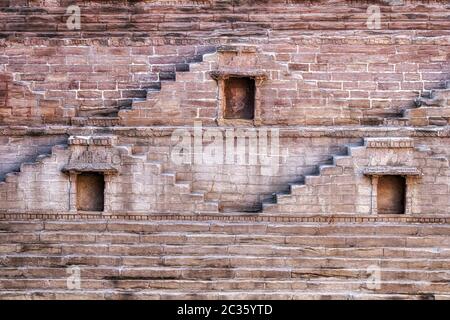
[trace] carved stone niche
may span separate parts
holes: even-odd
[[[218,66],[216,70],[210,72],[210,76],[218,82],[218,112],[217,121],[219,125],[244,126],[253,126],[261,124],[261,109],[260,88],[263,82],[268,78],[268,74],[260,69],[263,63],[256,47],[243,45],[229,46],[225,45],[218,48]]]
[[[105,189],[105,178],[104,174],[95,172],[87,172],[85,173],[81,173],[76,175],[76,208],[79,211],[102,212],[104,211]]]
[[[413,167],[401,167],[381,166],[379,167],[368,167],[363,170],[364,175],[370,176],[372,184],[371,209],[372,214],[411,214],[412,210],[412,202],[415,190],[415,181],[421,174],[420,169]]]
[[[100,212],[105,212],[109,211],[109,203],[108,198],[111,181],[111,176],[118,174],[121,161],[120,152],[114,148],[115,137],[110,137],[102,136],[96,137],[85,136],[81,137],[69,137],[69,148],[71,152],[68,163],[63,167],[62,171],[69,175],[70,185],[70,211],[75,213],[79,211]]]
[[[224,70],[210,72],[211,77],[215,79],[218,83],[219,90],[218,107],[218,114],[217,121],[219,125],[252,125],[256,126],[261,124],[261,109],[260,86],[267,78],[267,73],[260,71],[246,71]]]

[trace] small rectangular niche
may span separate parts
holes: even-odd
[[[377,205],[379,214],[404,214],[406,205],[405,206],[406,192],[406,178],[402,176],[391,175],[379,176],[377,191]]]
[[[104,197],[105,181],[103,173],[82,173],[77,175],[77,210],[82,211],[89,211],[104,212]]]
[[[225,86],[224,90],[225,96],[225,102],[223,114],[223,119],[232,119],[253,120],[255,117],[255,79],[248,77],[231,77],[225,80]]]

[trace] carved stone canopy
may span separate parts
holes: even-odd
[[[113,175],[119,173],[119,170],[113,166],[109,164],[105,163],[96,163],[92,164],[84,163],[76,163],[72,164],[69,164],[65,166],[62,170],[63,172],[68,173],[80,173],[91,172],[107,174]]]
[[[406,167],[400,166],[402,167],[386,166],[378,166],[376,167],[368,167],[364,168],[363,173],[364,175],[375,176],[389,175],[410,176],[418,176],[422,175],[420,170],[418,168],[414,167]]]
[[[116,137],[112,136],[73,136],[69,138],[69,143],[72,153],[67,164],[63,167],[62,171],[66,173],[85,173],[85,172],[109,174],[118,174],[121,162],[120,152],[114,148]]]
[[[239,78],[240,77],[245,77],[252,78],[259,83],[266,80],[268,78],[268,74],[266,72],[257,70],[247,70],[249,71],[232,69],[230,70],[218,70],[212,71],[209,73],[212,78],[216,80],[224,80],[235,77]]]

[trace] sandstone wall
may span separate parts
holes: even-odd
[[[447,214],[450,204],[448,196],[449,170],[448,156],[438,155],[436,151],[418,143],[409,138],[379,138],[365,138],[364,146],[349,146],[348,155],[334,157],[333,165],[320,167],[320,175],[306,177],[305,183],[292,188],[290,193],[278,196],[276,204],[269,204],[265,206],[265,213],[287,212],[292,214],[329,212],[338,214],[348,212],[354,212],[360,214],[383,214],[379,208],[379,200],[383,198],[383,193],[392,194],[392,190],[387,190],[384,185],[380,188],[382,178],[393,175],[404,179],[405,190],[400,192],[404,195],[397,195],[388,199],[391,204],[404,197],[399,203],[404,207],[400,212],[407,214]],[[402,187],[396,186],[397,191]]]
[[[175,163],[179,149],[177,146],[180,140],[168,137],[142,138],[122,138],[120,143],[136,145],[140,153],[147,154],[150,159],[162,161],[165,171],[176,172],[178,181],[192,181],[193,190],[206,192],[205,197],[210,200],[218,200],[222,209],[226,211],[257,210],[261,208],[261,204],[264,200],[271,199],[273,193],[287,191],[290,183],[302,182],[306,174],[317,174],[319,165],[330,163],[333,155],[337,155],[346,153],[345,144],[350,143],[358,144],[362,140],[358,138],[326,138],[300,137],[295,134],[284,136],[283,131],[280,132],[279,147],[274,154],[271,147],[272,136],[270,130],[267,134],[268,146],[267,154],[257,153],[253,163],[248,154],[254,152],[248,145],[248,139],[245,148],[238,149],[237,139],[235,145],[236,158],[229,164],[224,156],[220,163],[208,163],[205,156],[199,163],[195,157],[194,140],[194,130],[190,129],[185,131],[192,136],[192,146],[190,159],[188,164]],[[211,142],[205,138],[203,145],[203,151],[207,155],[206,148]],[[271,165],[267,166],[263,159],[258,156],[267,156]],[[224,139],[224,151],[226,140],[225,129],[219,131]],[[239,150],[245,155],[245,159],[238,158]],[[250,133],[244,130],[245,135]],[[254,140],[257,145],[259,140]]]
[[[68,30],[66,9],[73,1],[2,1],[0,13],[0,74],[27,89],[28,93],[20,93],[5,105],[0,102],[0,123],[32,122],[67,123],[75,116],[84,116],[102,109],[105,114],[115,113],[119,107],[130,107],[133,100],[151,99],[163,82],[174,80],[176,71],[180,73],[187,71],[189,63],[198,62],[203,54],[215,50],[220,44],[241,43],[256,44],[262,56],[272,59],[270,77],[262,97],[264,123],[322,125],[374,123],[373,117],[392,116],[411,106],[417,96],[432,89],[445,87],[449,70],[448,56],[449,6],[441,1],[409,1],[404,5],[393,5],[386,1],[335,1],[182,1],[176,5],[144,1],[116,1],[105,3],[98,1],[77,2],[81,9],[81,30]],[[379,4],[382,13],[380,30],[367,30],[367,7],[372,4]]]

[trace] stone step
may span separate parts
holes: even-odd
[[[200,202],[195,205],[195,212],[198,213],[208,213],[215,214],[219,213],[219,203],[215,201],[202,201],[204,202]],[[191,197],[193,194],[195,193],[191,193]]]
[[[164,172],[160,174],[162,182],[165,184],[175,184],[176,182],[176,174],[172,172]]]
[[[450,226],[441,224],[414,224],[408,223],[404,224],[392,223],[363,223],[359,224],[351,223],[336,223],[332,224],[316,223],[292,223],[288,224],[284,223],[275,224],[271,223],[239,223],[227,222],[223,223],[214,221],[208,222],[149,221],[69,221],[61,220],[59,221],[0,221],[0,233],[6,231],[10,232],[55,231],[103,232],[107,231],[112,232],[148,233],[163,232],[196,232],[209,233],[207,232],[234,234],[267,234],[300,235],[394,235],[425,236],[430,235],[450,235]],[[193,196],[203,197],[203,192],[192,192]]]
[[[320,269],[306,267],[302,268],[261,268],[243,267],[231,269],[221,268],[173,267],[157,267],[147,266],[143,267],[123,266],[84,266],[78,266],[82,279],[130,279],[177,280],[190,281],[235,279],[244,281],[249,280],[254,281],[263,280],[290,281],[302,279],[328,280],[339,279],[366,279],[374,273],[368,267],[362,268],[318,268]],[[37,278],[56,279],[67,279],[70,269],[76,266],[71,265],[66,267],[61,266],[57,267],[34,266],[20,267],[8,267],[0,268],[0,278],[11,279],[33,279]],[[420,269],[390,269],[383,267],[380,271],[380,278],[384,281],[431,281],[440,282],[449,280],[449,270],[429,270],[425,272]]]
[[[381,258],[385,257],[412,258],[450,258],[450,248],[441,248],[437,249],[434,247],[415,248],[389,247],[331,248],[327,247],[297,246],[262,244],[245,245],[241,244],[225,245],[216,245],[186,244],[172,245],[150,244],[129,244],[125,246],[120,244],[49,244],[31,243],[29,244],[4,244],[0,245],[0,254],[28,253],[31,254],[54,254],[69,255],[73,254],[94,255],[125,255],[130,256],[175,255],[225,255],[229,256],[238,255],[245,255],[250,253],[254,256],[272,257],[276,256],[281,257],[289,257],[293,256],[310,257],[330,256],[337,257],[354,257]]]
[[[194,201],[198,202],[200,201],[204,201],[205,199],[205,194],[202,192],[194,191],[196,192],[190,192],[189,197]]]
[[[191,185],[188,183],[180,183],[176,181],[175,182],[171,188],[172,192],[175,194],[180,194],[178,195],[186,194],[190,194],[191,192]]]
[[[265,291],[278,290],[282,291],[313,290],[318,293],[331,291],[356,292],[367,292],[413,294],[418,292],[435,294],[441,292],[446,292],[447,283],[443,282],[417,281],[394,281],[382,280],[376,288],[369,282],[367,278],[341,281],[334,279],[325,280],[321,279],[311,279],[313,280],[300,279],[285,281],[257,281],[233,280],[197,281],[175,280],[140,279],[123,279],[119,277],[106,280],[81,279],[80,286],[80,290],[122,290],[173,290],[177,291],[182,290],[188,290],[204,292],[212,291],[253,290],[260,290]],[[67,279],[0,279],[0,290],[15,290],[19,289],[26,290],[61,290],[68,289],[68,283]]]
[[[240,234],[204,233],[170,232],[158,232],[146,234],[115,232],[100,232],[48,231],[26,232],[20,233],[0,232],[0,243],[81,243],[129,244],[144,243],[169,244],[253,244],[268,243],[276,245],[291,245],[320,246],[336,248],[349,247],[410,247],[450,247],[450,238],[446,235],[418,236],[411,236],[359,235],[305,235],[257,234],[250,235]]]
[[[366,146],[364,145],[362,146],[358,145],[352,146],[354,145],[350,145],[346,147],[348,152],[347,152],[349,157],[353,157],[357,156],[365,151]]]
[[[346,167],[351,166],[353,162],[352,157],[344,155],[336,155],[338,156],[333,156],[333,165],[338,166]]]
[[[19,176],[19,172],[10,172],[5,175],[5,179],[4,182],[9,183],[13,183],[17,182],[18,176]]]
[[[342,167],[337,166],[333,165],[320,165],[319,168],[320,175],[339,175],[343,173]]]
[[[401,237],[380,235],[316,235],[312,236],[308,235],[303,236],[293,235],[269,234],[257,234],[251,235],[239,234],[213,233],[205,232],[199,233],[177,232],[157,232],[144,234],[117,232],[93,232],[55,231],[43,231],[39,232],[24,232],[20,233],[0,232],[0,243],[62,243],[66,242],[71,243],[127,243],[131,244],[140,243],[183,244],[236,244],[240,243],[245,244],[254,244],[263,243],[297,245],[336,247],[334,248],[347,247],[364,247],[368,246],[381,247],[428,247],[432,246],[441,247],[450,246],[450,238],[446,235],[416,236],[405,236]]]
[[[190,192],[192,189],[192,182],[190,181],[184,180],[180,180],[176,179],[176,181],[175,185],[178,186],[183,189]]]
[[[47,254],[58,254],[67,255],[71,254],[98,255],[144,255],[148,256],[153,255],[175,255],[179,254],[190,255],[224,254],[229,256],[236,255],[244,255],[250,253],[255,256],[306,256],[310,257],[323,256],[348,257],[377,257],[422,258],[450,258],[450,248],[443,248],[437,249],[433,247],[415,248],[375,247],[345,248],[335,248],[304,246],[289,246],[285,245],[279,246],[268,244],[244,245],[240,244],[228,245],[203,245],[189,244],[171,245],[149,244],[129,244],[125,246],[120,244],[47,244],[32,243],[28,244],[4,244],[0,245],[0,254],[26,253]]]
[[[351,280],[366,279],[373,274],[370,268],[343,268],[339,269],[331,268],[291,268],[286,273],[284,269],[238,268],[232,269],[232,273],[224,273],[223,269],[193,268],[174,268],[172,267],[164,269],[149,266],[145,267],[134,267],[126,266],[112,267],[100,266],[96,267],[88,266],[79,266],[80,276],[84,279],[96,280],[109,279],[125,280],[129,279],[133,280],[150,279],[163,281],[173,279],[183,279],[178,281],[196,281],[194,280],[185,280],[186,276],[196,276],[203,271],[210,276],[217,270],[217,281],[223,281],[223,278],[227,278],[231,275],[238,279],[234,281],[260,281],[266,279],[271,279],[270,275],[280,274],[282,281],[309,280]],[[5,280],[46,279],[67,279],[67,276],[70,272],[69,268],[74,266],[62,267],[36,267],[30,266],[17,268],[9,267],[0,269],[0,277]],[[426,272],[419,269],[411,269],[407,270],[382,268],[380,271],[380,278],[384,281],[428,281],[439,282],[448,281],[450,276],[450,270],[430,270]],[[248,280],[249,275],[256,275],[263,276],[264,279],[256,278]],[[276,277],[276,281],[281,281]]]
[[[365,258],[335,257],[283,257],[229,256],[220,255],[216,256],[211,255],[207,256],[117,256],[107,255],[103,256],[99,255],[95,256],[91,255],[46,255],[17,254],[13,255],[0,255],[0,265],[9,267],[32,266],[37,266],[54,267],[76,265],[105,266],[130,266],[179,267],[204,268],[227,269],[231,268],[254,267],[264,268],[266,266],[284,268],[366,268],[372,265],[377,265],[382,268],[409,269],[411,268],[416,269],[447,270],[450,263],[450,259],[404,258]],[[285,269],[283,273],[290,273],[289,269]]]
[[[383,297],[390,294],[400,297],[430,298],[444,298],[449,296],[450,262],[450,226],[442,224],[388,223],[299,223],[195,221],[156,220],[152,221],[96,220],[83,221],[49,220],[19,221],[0,221],[0,299],[67,296],[78,297],[78,293],[67,290],[67,278],[70,274],[70,267],[80,267],[83,295],[101,298],[128,297],[193,297],[197,295],[231,294],[225,298],[258,292],[262,298],[267,294],[289,295],[293,292],[305,294],[310,293],[310,297],[324,297],[331,292],[336,296],[353,297],[360,294]],[[375,267],[380,269],[381,289],[372,290],[367,287],[367,281]]]
[[[183,291],[143,290],[136,291],[134,290],[44,290],[43,289],[30,291],[10,290],[4,290],[0,291],[0,299],[5,300],[82,300],[191,300],[293,300],[327,300],[331,299],[340,300],[365,300],[369,299],[378,300],[428,300],[432,299],[441,300],[446,300],[450,299],[450,294],[424,294],[420,293],[408,294],[380,294],[368,292],[346,292],[330,291],[326,292],[306,291],[288,291],[280,292],[279,290],[269,291],[263,291],[255,290],[251,292],[245,291],[211,292],[200,293],[202,292]]]

